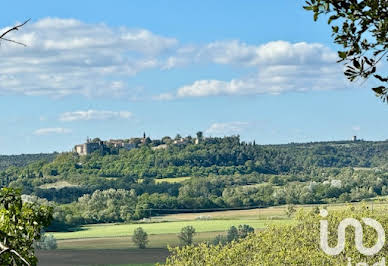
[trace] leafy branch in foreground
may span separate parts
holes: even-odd
[[[316,21],[321,14],[330,15],[328,25],[335,21],[339,23],[332,26],[332,31],[335,43],[342,46],[344,50],[338,51],[339,62],[344,62],[346,67],[344,74],[350,81],[354,81],[360,78],[366,80],[372,76],[380,86],[371,88],[384,102],[388,103],[388,76],[381,71],[382,67],[379,63],[384,60],[388,60],[388,1],[383,0],[312,0],[305,3],[304,9],[314,12],[314,21]]]
[[[30,203],[22,202],[20,191],[8,188],[2,188],[0,191],[0,265],[37,265],[37,259],[34,255],[34,247],[33,249],[34,240],[39,240],[42,229],[46,226],[48,226],[52,218],[52,209],[53,208]]]

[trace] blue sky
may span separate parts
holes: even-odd
[[[125,138],[142,135],[143,130],[154,139],[169,135],[193,135],[200,130],[209,136],[240,134],[242,139],[264,144],[349,139],[354,135],[369,140],[383,140],[388,139],[387,106],[379,101],[368,88],[370,84],[361,82],[350,84],[343,77],[342,66],[336,63],[336,47],[332,42],[330,29],[324,19],[314,23],[311,15],[302,9],[303,1],[89,1],[35,1],[4,2],[0,25],[1,30],[27,18],[33,19],[25,27],[9,36],[28,45],[21,47],[3,42],[0,48],[0,115],[0,154],[10,154],[67,151],[88,137]]]

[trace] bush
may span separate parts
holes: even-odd
[[[37,241],[34,242],[34,248],[40,250],[52,250],[57,248],[57,244],[56,240],[53,235],[49,234],[42,234],[41,238]]]
[[[139,227],[135,229],[132,238],[133,242],[140,248],[142,249],[146,248],[146,244],[147,245],[149,241],[148,238],[148,234],[140,227]]]
[[[224,245],[228,243],[228,242],[225,236],[221,235],[217,235],[213,241],[212,242],[213,245]]]
[[[192,226],[187,226],[182,228],[180,233],[178,236],[178,237],[183,245],[191,245],[193,242],[193,238],[195,234],[195,228]]]

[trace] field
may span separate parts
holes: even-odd
[[[79,185],[70,184],[69,182],[65,181],[58,181],[54,183],[52,183],[44,184],[39,187],[43,189],[47,189],[54,188],[59,189],[67,187],[76,187]]]
[[[59,250],[47,251],[38,251],[37,255],[39,259],[39,266],[50,266],[91,265],[96,265],[135,266],[144,266],[153,265],[157,261],[163,261],[168,255],[168,250],[164,249],[148,249],[140,250],[136,249],[118,250]]]
[[[54,233],[58,243],[58,249],[53,251],[41,251],[37,254],[40,260],[39,265],[64,265],[98,265],[133,266],[137,265],[147,266],[157,262],[163,262],[168,255],[167,245],[172,246],[180,245],[176,234],[185,226],[191,225],[196,229],[197,233],[194,238],[194,243],[213,240],[219,234],[225,235],[228,228],[233,225],[248,224],[260,231],[269,225],[277,225],[288,224],[296,222],[285,215],[286,206],[240,210],[230,210],[211,212],[171,214],[153,217],[145,222],[134,224],[102,224],[83,226],[80,231],[59,233]],[[371,209],[382,211],[388,210],[387,198],[377,198],[372,202],[366,202],[347,204],[337,204],[319,205],[324,206],[330,211],[343,209],[350,205],[355,206],[364,205]],[[149,234],[149,244],[146,250],[137,249],[131,238],[134,229],[140,226]],[[295,206],[298,209],[312,210],[316,205]]]
[[[73,239],[58,240],[58,249],[80,249],[84,250],[97,249],[135,249],[136,247],[132,240],[131,236],[127,236],[123,237],[101,237],[95,238]],[[158,234],[156,235],[149,235],[149,243],[148,248],[166,248],[167,244],[171,246],[175,246],[179,245],[179,240],[176,234]],[[213,239],[220,234],[225,235],[225,232],[204,232],[195,234],[194,243],[197,243]]]
[[[80,231],[59,233],[54,233],[55,238],[59,240],[64,239],[74,239],[116,237],[120,237],[132,235],[133,231],[138,227],[142,227],[149,235],[170,234],[175,234],[179,232],[181,228],[189,225],[194,227],[197,232],[212,232],[225,231],[233,225],[237,226],[241,224],[247,224],[257,229],[262,229],[271,224],[281,224],[288,223],[291,221],[283,220],[256,220],[252,219],[240,220],[228,219],[226,220],[209,220],[201,221],[197,220],[191,221],[167,222],[148,223],[138,224],[107,224],[83,226]]]
[[[180,183],[187,180],[191,178],[192,177],[177,177],[175,178],[167,178],[155,179],[155,183],[160,183],[164,182],[173,183]]]

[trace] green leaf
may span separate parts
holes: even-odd
[[[372,90],[376,92],[376,93],[380,95],[383,94],[385,93],[383,92],[387,89],[383,86],[379,86],[379,87],[372,88]]]
[[[338,55],[341,59],[345,59],[347,55],[347,53],[343,51],[338,51]]]

